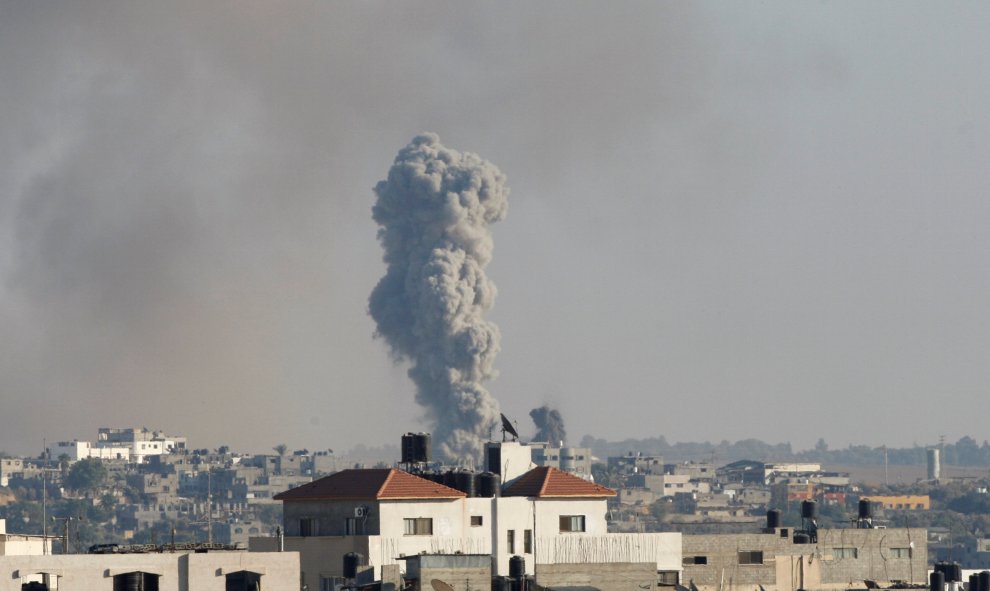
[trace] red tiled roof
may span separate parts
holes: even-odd
[[[353,469],[345,470],[275,495],[273,499],[285,501],[310,500],[432,499],[451,499],[465,497],[465,493],[397,469]]]
[[[550,497],[601,497],[616,496],[616,491],[583,479],[567,472],[551,467],[538,467],[524,474],[507,488],[503,492],[503,496]]]

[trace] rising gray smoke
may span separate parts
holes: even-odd
[[[484,441],[499,419],[499,405],[483,385],[497,375],[492,365],[499,348],[500,335],[496,326],[482,317],[494,304],[496,288],[483,272],[492,255],[493,244],[488,225],[504,218],[507,210],[505,177],[495,166],[471,153],[460,153],[442,146],[434,133],[419,135],[398,154],[386,180],[378,183],[374,190],[377,198],[372,217],[381,226],[378,233],[388,270],[370,295],[369,310],[377,325],[377,334],[386,340],[396,357],[412,361],[408,374],[417,387],[416,401],[425,408],[439,453],[451,459],[479,459]]]
[[[533,439],[535,441],[548,442],[555,445],[559,445],[566,440],[566,432],[562,418],[559,412],[546,405],[531,410],[529,414],[538,430]]]

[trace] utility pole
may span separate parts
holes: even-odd
[[[48,555],[47,518],[47,476],[48,460],[49,456],[47,446],[47,442],[46,438],[43,438],[43,461],[42,465],[43,487],[42,495],[43,497],[43,515],[42,519],[43,531],[43,555]]]
[[[884,468],[884,477],[885,487],[889,488],[888,469],[888,453],[887,446],[884,444],[882,447],[883,454]]]
[[[207,492],[208,510],[208,518],[207,522],[208,526],[208,543],[212,545],[212,519],[213,515],[212,504],[212,493],[211,478],[212,472],[209,468],[207,473],[208,479],[208,488]]]

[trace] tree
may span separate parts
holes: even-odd
[[[656,519],[658,523],[663,523],[669,513],[671,508],[671,504],[668,499],[664,499],[662,498],[651,504],[649,509],[652,516]]]
[[[70,488],[79,491],[91,490],[101,485],[107,477],[107,470],[102,461],[97,458],[88,458],[78,462],[71,467],[65,480],[65,485]]]
[[[277,445],[272,448],[279,456],[284,456],[288,450],[288,446],[283,443]]]

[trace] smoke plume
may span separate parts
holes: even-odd
[[[553,444],[559,444],[566,441],[566,432],[561,414],[556,409],[552,409],[545,405],[531,410],[529,414],[538,430],[534,437],[534,441],[544,441]]]
[[[504,218],[507,211],[505,177],[494,165],[471,153],[460,153],[442,146],[434,133],[419,135],[398,153],[387,179],[376,184],[373,218],[380,226],[378,237],[383,247],[387,272],[370,295],[369,310],[377,325],[377,334],[386,340],[395,356],[412,362],[408,374],[417,387],[416,401],[425,408],[439,453],[451,459],[479,459],[484,441],[499,418],[499,406],[483,384],[497,376],[492,364],[499,349],[500,335],[496,326],[482,317],[493,305],[497,289],[483,272],[492,257],[493,241],[488,225]]]

